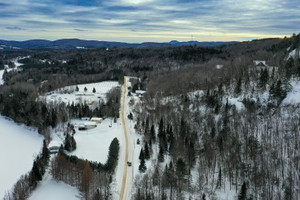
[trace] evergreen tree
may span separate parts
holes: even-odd
[[[139,170],[141,172],[145,172],[146,171],[145,158],[143,149],[142,148],[139,156],[140,161]]]
[[[164,160],[164,150],[162,146],[160,145],[158,159],[159,162],[163,162]]]
[[[119,142],[117,138],[114,138],[110,145],[109,149],[109,153],[107,161],[104,167],[106,169],[110,172],[113,173],[117,165],[119,156],[119,148],[120,150]]]
[[[94,93],[96,93],[96,89],[94,87],[92,91]]]
[[[246,184],[244,181],[243,184],[241,188],[240,194],[238,196],[238,200],[246,200],[247,195],[247,191]]]
[[[30,181],[32,186],[36,186],[37,182],[42,180],[42,175],[40,171],[40,167],[38,162],[35,160],[33,164],[32,171],[31,169],[30,177],[31,181]],[[39,159],[38,157],[37,159]]]
[[[149,143],[145,142],[144,150],[145,148],[144,153],[145,156],[144,156],[146,160],[149,160],[150,159],[150,155],[149,151],[148,144]]]
[[[161,118],[159,125],[158,135],[161,136],[164,134],[164,125],[163,118]]]
[[[133,120],[133,114],[130,112],[128,116],[128,119]]]
[[[222,172],[220,167],[219,171],[217,185],[217,189],[221,189],[222,185]]]
[[[214,138],[216,134],[215,127],[213,126],[210,134],[212,139]]]
[[[42,156],[43,163],[46,165],[48,164],[48,161],[50,157],[50,153],[48,148],[47,147],[46,141],[44,139],[43,141]]]
[[[268,81],[269,77],[268,70],[266,69],[265,69],[261,70],[261,71],[259,79],[259,87],[264,89]]]
[[[72,136],[68,133],[67,132],[65,139],[64,149],[70,152],[74,151],[76,148],[76,142],[73,136]]]
[[[144,151],[142,147],[139,155],[139,159],[140,161],[143,157],[144,159]]]
[[[240,77],[237,82],[236,86],[234,90],[235,95],[238,95],[236,96],[240,95],[240,94],[242,90],[241,89],[242,84],[242,80]]]
[[[84,91],[87,92],[87,88],[85,86]]]
[[[286,63],[285,66],[285,76],[287,79],[291,79],[290,78],[293,72],[294,65],[294,61],[293,57],[290,57]]]
[[[154,141],[155,141],[156,136],[155,132],[155,128],[154,125],[152,125],[150,131],[151,140]]]
[[[79,91],[79,87],[77,85],[75,90],[78,92]]]

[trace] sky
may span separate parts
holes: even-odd
[[[13,40],[46,39],[53,40],[65,38],[77,38],[82,39],[127,42],[167,42],[172,40],[185,41],[195,40],[202,41],[242,41],[263,38],[289,36],[300,31],[300,5],[299,0],[107,0],[0,0],[0,39]]]

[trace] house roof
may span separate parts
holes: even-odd
[[[97,117],[93,117],[92,116],[91,121],[94,120],[98,121],[102,121],[104,119]]]
[[[267,66],[266,63],[266,61],[262,60],[255,60],[253,61],[256,66]]]

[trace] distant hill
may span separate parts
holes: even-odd
[[[111,47],[134,48],[156,48],[176,46],[191,45],[211,47],[212,46],[218,46],[228,44],[239,43],[235,41],[231,42],[201,42],[195,41],[179,42],[175,40],[168,43],[157,43],[153,42],[135,43],[112,42],[106,41],[89,40],[71,39],[61,39],[53,41],[47,40],[38,40],[18,41],[14,41],[0,40],[0,49],[5,49],[28,48],[39,48],[62,49],[83,49],[103,47],[109,48]]]

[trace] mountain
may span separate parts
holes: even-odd
[[[212,47],[213,46],[219,46],[228,44],[232,44],[239,43],[238,41],[224,42],[218,41],[220,42],[214,42],[216,41],[210,42],[203,42],[193,41],[181,42],[174,40],[172,40],[172,41],[168,43],[171,44],[175,46],[191,45],[202,46]]]
[[[132,48],[156,48],[176,46],[190,45],[203,46],[218,46],[228,44],[239,43],[235,41],[231,42],[203,42],[193,41],[181,42],[174,40],[168,43],[157,43],[153,42],[135,43],[114,42],[104,41],[91,40],[69,39],[62,39],[53,41],[47,40],[36,40],[18,41],[14,41],[0,40],[0,49],[4,49],[27,48],[39,48],[62,49],[83,49],[103,47],[109,48],[113,47]]]

